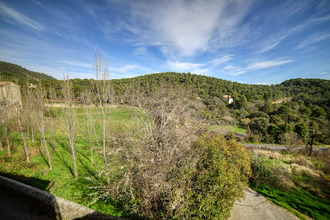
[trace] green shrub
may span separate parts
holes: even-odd
[[[252,159],[251,164],[252,176],[250,180],[250,182],[253,186],[257,186],[262,183],[268,184],[269,185],[273,185],[273,186],[277,185],[279,181],[276,175],[275,176],[272,167],[264,158],[256,156],[253,156]]]
[[[235,200],[242,195],[243,191],[247,186],[248,179],[251,174],[250,165],[250,158],[248,152],[244,147],[233,140],[228,141],[220,135],[203,135],[196,143],[193,148],[194,154],[200,156],[195,167],[188,172],[191,178],[187,187],[186,185],[185,201],[183,201],[181,207],[174,214],[174,218],[185,219],[224,219],[229,216]]]

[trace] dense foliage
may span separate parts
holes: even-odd
[[[1,61],[0,62],[0,81],[11,81],[17,83],[21,85],[26,83],[27,82],[35,82],[38,80],[55,80],[54,78],[50,76],[43,73],[40,73],[28,70],[18,65]]]
[[[200,100],[204,103],[205,107],[200,109],[200,114],[212,124],[222,124],[239,125],[248,130],[248,137],[247,141],[256,142],[277,143],[286,144],[287,136],[297,134],[303,143],[307,144],[310,137],[312,134],[314,143],[326,144],[330,144],[330,128],[329,124],[330,112],[330,81],[319,79],[291,79],[277,85],[254,85],[244,84],[196,74],[167,72],[163,73],[152,74],[126,79],[119,79],[111,80],[112,92],[111,102],[119,104],[125,102],[123,95],[128,88],[132,88],[142,90],[148,94],[152,93],[161,85],[166,85],[170,87],[180,87],[197,95],[191,98]],[[3,79],[15,81],[16,79],[23,89],[27,84],[27,81],[35,82],[35,78],[42,79],[42,86],[47,89],[52,88],[57,95],[58,99],[62,99],[61,94],[61,80],[53,80],[45,74],[17,74],[16,68],[21,71],[26,70],[16,65],[2,62],[0,66],[0,70]],[[72,79],[72,89],[77,100],[80,101],[84,90],[95,91],[93,79]],[[224,95],[230,95],[234,100],[233,104],[228,104],[228,101],[223,98]]]

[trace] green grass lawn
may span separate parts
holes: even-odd
[[[0,174],[47,191],[62,198],[87,206],[93,201],[93,196],[88,196],[88,194],[93,193],[93,189],[88,188],[94,184],[86,178],[96,179],[103,181],[97,174],[97,170],[103,166],[103,159],[100,153],[95,153],[101,149],[94,148],[94,164],[91,163],[89,145],[86,133],[86,115],[84,109],[77,109],[78,127],[77,139],[75,147],[76,147],[78,179],[75,179],[73,175],[73,164],[71,155],[68,144],[67,137],[63,131],[60,112],[57,114],[56,123],[57,128],[56,139],[56,149],[54,151],[50,132],[47,133],[48,146],[50,151],[53,170],[49,170],[47,158],[44,148],[40,147],[39,138],[37,136],[35,142],[28,141],[28,145],[30,156],[30,163],[26,162],[22,146],[21,135],[17,132],[11,132],[11,142],[13,143],[12,156],[8,156],[6,148],[0,152]],[[111,128],[116,129],[120,127],[125,127],[125,124],[134,122],[128,109],[118,107],[109,109],[110,115],[110,120]],[[115,216],[122,216],[123,212],[118,204],[112,201],[103,201],[99,201],[89,206],[91,208],[101,212]],[[92,112],[97,115],[101,109],[92,109]],[[93,125],[98,126],[97,121]],[[99,120],[97,116],[95,120]]]
[[[330,201],[326,199],[320,198],[313,195],[305,190],[301,189],[298,191],[283,191],[270,186],[263,184],[261,184],[257,187],[253,187],[253,189],[270,200],[276,204],[285,208],[292,212],[301,219],[306,219],[301,215],[294,210],[296,210],[315,219],[322,220],[326,220],[330,219]]]
[[[276,204],[285,208],[296,215],[301,219],[305,219],[301,213],[314,219],[330,219],[329,181],[324,178],[327,172],[327,165],[328,161],[326,155],[320,155],[323,157],[315,157],[298,154],[293,154],[281,153],[263,150],[259,150],[254,152],[251,165],[253,173],[250,183],[250,187]]]
[[[218,130],[222,129],[228,131],[240,134],[244,134],[246,133],[246,129],[243,128],[237,125],[231,126],[233,125],[226,125],[228,126],[222,125],[210,125],[212,126],[208,126],[208,130]]]

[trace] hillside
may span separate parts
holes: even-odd
[[[0,62],[0,81],[11,81],[17,83],[21,85],[23,84],[27,81],[35,82],[37,80],[54,80],[56,79],[52,77],[43,73],[40,73],[28,70],[18,65],[1,61]]]

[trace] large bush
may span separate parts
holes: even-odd
[[[208,219],[224,219],[228,217],[233,206],[234,201],[241,196],[243,191],[247,185],[248,179],[251,173],[250,166],[250,160],[248,152],[243,146],[232,140],[226,142],[225,138],[220,135],[203,135],[194,146],[193,150],[196,155],[199,158],[191,174],[190,192],[187,192],[186,208],[182,210],[177,210],[176,217],[181,218]]]

